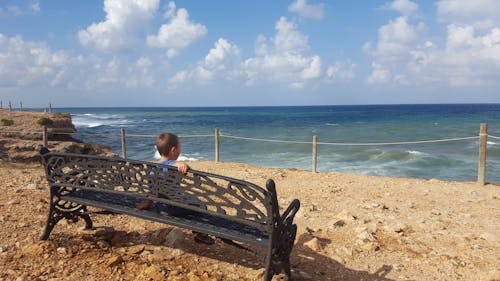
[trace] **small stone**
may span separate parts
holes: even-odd
[[[65,247],[58,247],[56,250],[57,253],[62,255],[66,255],[68,251],[67,250]]]
[[[339,220],[334,223],[334,227],[342,227],[347,223],[343,220]]]
[[[344,210],[342,211],[336,215],[336,218],[343,220],[347,222],[356,220],[356,216],[355,216],[348,211],[346,210]]]
[[[188,280],[191,281],[201,281],[200,277],[199,277],[192,271],[188,273],[187,276]]]
[[[117,265],[123,262],[123,258],[119,255],[112,255],[105,263],[107,268],[108,267],[112,267]]]
[[[380,246],[377,242],[366,242],[368,243],[364,243],[361,245],[361,249],[366,252],[371,252],[369,253],[379,250]]]
[[[143,245],[135,245],[137,246],[130,247],[128,250],[129,254],[133,255],[137,255],[143,252],[145,248],[145,246]]]
[[[165,241],[165,245],[169,246],[170,247],[174,247],[181,243],[184,240],[185,236],[184,232],[181,229],[177,228],[173,228],[168,234],[166,237]]]
[[[16,199],[14,199],[9,201],[8,200],[7,205],[16,205],[20,204],[20,200]]]
[[[148,267],[143,271],[143,275],[149,280],[159,281],[165,279],[165,275],[161,268],[159,266],[153,265]]]
[[[309,248],[314,251],[319,251],[321,249],[319,244],[319,240],[315,237],[313,238],[307,242],[306,241],[303,245]]]

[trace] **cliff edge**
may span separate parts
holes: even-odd
[[[111,151],[109,146],[85,143],[72,137],[71,134],[76,131],[69,113],[53,113],[18,111],[13,111],[6,109],[0,109],[0,162],[37,162],[39,158],[38,152],[43,143],[43,124],[46,124],[48,136],[48,148],[53,151],[91,154],[113,156],[117,155]]]

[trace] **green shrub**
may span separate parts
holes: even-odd
[[[14,121],[11,119],[2,119],[0,120],[3,126],[10,126],[14,124]]]
[[[43,117],[39,119],[38,119],[37,123],[42,126],[49,126],[53,125],[53,120],[49,118]]]

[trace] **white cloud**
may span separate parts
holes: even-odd
[[[10,87],[30,85],[36,83],[45,83],[48,79],[49,81],[68,64],[77,63],[77,59],[71,58],[63,52],[52,52],[44,43],[30,42],[26,42],[19,36],[12,37],[10,38],[0,34],[0,85]]]
[[[383,65],[376,63],[372,63],[372,71],[369,77],[368,78],[368,83],[373,84],[381,84],[389,82],[391,80],[390,75],[390,71],[383,66]]]
[[[22,5],[8,5],[5,7],[1,7],[0,5],[0,16],[18,16],[27,15],[38,14],[40,11],[40,5],[39,1],[31,1]]]
[[[333,65],[328,67],[326,71],[326,76],[328,80],[333,81],[347,81],[351,80],[355,78],[355,74],[356,64],[353,63],[349,61],[343,61],[341,62],[337,62]]]
[[[425,27],[422,23],[412,24],[404,17],[400,17],[379,28],[377,44],[370,42],[365,44],[364,49],[373,59],[372,72],[368,78],[368,82],[374,84],[389,84],[420,85],[435,84],[458,86],[482,86],[494,84],[500,79],[500,27],[494,26],[489,28],[481,27],[471,24],[450,23],[447,27],[447,34],[445,45],[440,47],[433,41],[425,37],[424,33]]]
[[[175,2],[171,1],[172,2],[169,2],[167,9],[164,14],[164,18],[173,18],[171,17],[175,16],[176,6]]]
[[[276,32],[274,37],[268,39],[261,35],[257,37],[255,45],[255,56],[242,60],[240,47],[222,38],[218,40],[202,61],[198,62],[195,67],[179,71],[169,79],[169,87],[176,87],[183,83],[191,85],[196,84],[204,84],[216,81],[242,81],[248,86],[266,85],[270,84],[283,85],[293,88],[300,88],[305,86],[307,82],[320,78],[322,74],[322,65],[321,58],[317,55],[309,54],[310,50],[307,37],[298,31],[295,24],[283,17],[275,24]]]
[[[180,8],[175,15],[175,3],[171,2],[169,5],[169,9],[165,15],[165,16],[170,18],[170,22],[161,26],[157,35],[151,35],[147,37],[147,42],[149,46],[167,49],[167,56],[170,58],[176,56],[179,52],[187,47],[197,40],[205,36],[207,32],[207,29],[204,25],[193,22],[189,19],[189,15],[187,9]]]
[[[215,42],[214,47],[210,50],[203,60],[197,63],[196,67],[190,70],[184,70],[177,72],[174,76],[169,79],[168,83],[170,88],[174,88],[183,83],[194,83],[205,84],[217,80],[233,80],[241,77],[241,72],[240,68],[241,62],[241,49],[236,45],[222,38]]]
[[[42,88],[65,88],[75,90],[88,89],[86,90],[104,91],[109,88],[116,89],[120,88],[149,87],[153,86],[154,82],[151,59],[145,57],[138,59],[134,64],[114,58],[107,62],[94,56],[72,55],[63,51],[52,51],[45,43],[24,41],[20,36],[9,37],[0,34],[0,88],[11,87],[16,88],[20,87],[27,88],[31,87]]]
[[[324,15],[324,6],[322,3],[318,4],[309,4],[308,5],[307,0],[297,0],[291,4],[288,8],[289,12],[293,12],[298,14],[302,17],[307,18],[318,20],[322,19]]]
[[[416,15],[414,14],[418,13],[419,8],[417,4],[416,3],[409,0],[394,0],[393,2],[384,4],[382,7],[384,9],[393,10],[399,12],[404,15],[407,16]]]
[[[275,28],[277,32],[274,38],[267,40],[264,36],[259,36],[256,41],[255,52],[256,56],[245,60],[243,67],[247,77],[247,85],[253,85],[260,82],[267,82],[286,83],[292,87],[294,87],[308,80],[318,78],[321,74],[321,60],[319,56],[315,55],[309,55],[309,47],[307,37],[298,31],[295,24],[282,17],[276,24]]]
[[[450,23],[469,24],[479,24],[484,25],[489,23],[489,27],[500,24],[500,1],[496,0],[476,0],[472,1],[468,0],[441,0],[436,3],[437,6],[438,18],[442,21]]]
[[[104,0],[104,10],[106,13],[106,20],[98,23],[94,23],[85,29],[78,32],[78,37],[82,45],[105,51],[112,51],[130,48],[137,40],[135,37],[137,30],[144,26],[147,22],[151,20],[158,9],[159,4],[159,0]]]

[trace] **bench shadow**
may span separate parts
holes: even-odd
[[[184,238],[173,246],[167,246],[165,243],[165,237],[174,227],[165,227],[153,231],[149,231],[141,234],[134,232],[116,231],[113,238],[109,243],[114,247],[129,247],[139,245],[143,245],[160,246],[173,249],[179,249],[187,253],[225,262],[231,264],[236,264],[256,270],[261,270],[265,268],[265,262],[266,250],[262,248],[245,244],[232,245],[227,243],[220,239],[216,239],[215,245],[208,245],[195,242],[194,235],[188,231],[184,231],[185,235]],[[311,239],[311,235],[306,233],[298,237],[291,256],[292,274],[293,280],[343,280],[390,281],[394,279],[385,278],[387,274],[392,271],[392,266],[388,265],[384,265],[374,273],[351,269],[323,254],[312,250],[303,244]],[[320,239],[320,244],[324,246],[332,242],[327,239]]]

